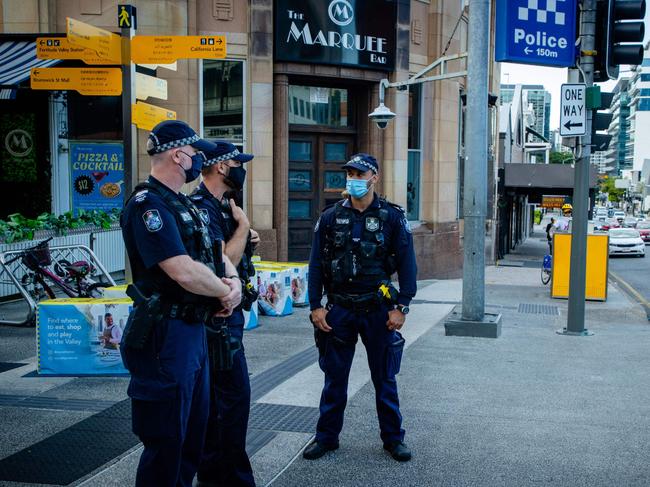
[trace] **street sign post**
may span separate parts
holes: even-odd
[[[145,100],[150,97],[167,100],[168,94],[167,80],[162,79],[135,72],[135,83],[136,99]]]
[[[116,34],[79,21],[71,18],[67,18],[67,36],[68,40],[71,44],[86,48],[96,52],[99,57],[104,59],[111,60],[113,64],[121,64],[121,38]]]
[[[496,61],[563,67],[574,66],[577,57],[576,34],[577,0],[550,0],[543,2],[536,0],[497,0],[496,51]]]
[[[586,123],[587,119],[586,100],[586,84],[563,84],[561,88],[560,136],[565,137],[571,137],[582,136],[586,134]]]
[[[70,43],[66,37],[40,37],[36,39],[37,55],[37,59],[68,59],[81,60],[85,63],[91,65],[117,65],[120,63],[108,58],[103,58],[97,55],[95,51],[76,45]]]
[[[179,59],[186,58],[202,58],[211,59],[226,58],[226,36],[135,36],[131,42],[131,60],[138,64],[169,64]]]
[[[122,71],[118,68],[31,68],[30,81],[31,89],[38,90],[73,90],[78,92],[83,95],[108,96],[119,96],[122,92]]]
[[[162,108],[149,104],[138,101],[132,107],[132,121],[138,128],[150,131],[159,123],[166,120],[176,120],[177,115],[175,111]]]

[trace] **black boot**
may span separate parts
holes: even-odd
[[[412,455],[410,450],[403,442],[399,441],[388,444],[384,444],[383,448],[389,452],[393,459],[400,462],[405,462],[411,460]]]
[[[329,451],[332,451],[338,449],[338,444],[333,446],[327,446],[315,440],[307,446],[303,452],[303,458],[310,460],[314,460],[319,458]]]

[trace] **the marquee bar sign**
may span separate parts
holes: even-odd
[[[396,38],[396,0],[276,0],[275,17],[275,59],[279,61],[302,62],[335,65],[347,65],[389,71],[393,70],[395,62]]]

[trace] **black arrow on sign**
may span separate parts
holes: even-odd
[[[43,45],[44,43],[43,39],[42,41],[41,39],[39,42],[40,45]]]
[[[577,127],[575,128],[582,127],[583,127],[583,123],[572,123],[571,121],[567,121],[564,125],[565,128],[569,130],[571,130],[572,127]]]
[[[217,40],[218,44],[222,44],[222,42],[223,42],[221,38],[220,38]]]

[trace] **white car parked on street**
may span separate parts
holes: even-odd
[[[630,228],[613,228],[608,231],[609,237],[609,255],[638,255],[641,257],[645,257],[645,244],[640,235],[638,230]]]

